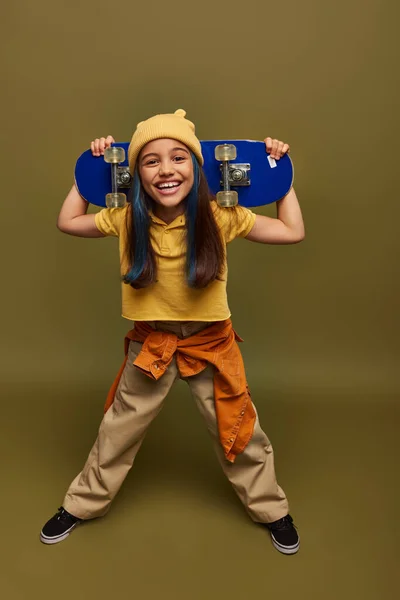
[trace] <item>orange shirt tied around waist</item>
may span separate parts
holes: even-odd
[[[203,371],[209,362],[215,367],[214,380],[214,400],[220,441],[227,460],[233,463],[235,459],[245,448],[252,436],[255,422],[255,413],[246,378],[242,356],[236,341],[243,341],[233,329],[230,318],[223,321],[219,321],[204,329],[184,339],[180,339],[173,333],[154,330],[146,321],[136,321],[133,329],[128,332],[124,341],[125,359],[109,391],[106,402],[104,412],[108,410],[113,403],[118,384],[127,361],[130,340],[143,343],[142,349],[133,363],[143,373],[154,380],[158,380],[165,373],[175,354],[178,369],[182,377],[189,377]]]

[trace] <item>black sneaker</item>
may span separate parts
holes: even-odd
[[[44,526],[40,534],[40,540],[46,544],[55,544],[65,539],[71,532],[82,520],[70,514],[62,507],[60,507],[57,512]]]
[[[300,539],[293,523],[293,518],[289,515],[288,515],[274,522],[265,524],[270,531],[272,542],[275,548],[282,553],[287,554],[295,554],[299,549]]]

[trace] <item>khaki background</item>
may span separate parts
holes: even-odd
[[[361,0],[261,2],[133,2],[21,0],[2,8],[2,234],[1,355],[2,407],[0,444],[3,477],[0,588],[6,599],[125,597],[191,599],[244,598],[266,594],[282,598],[390,600],[396,596],[398,482],[397,475],[399,317],[397,158],[398,114],[398,7],[394,0]],[[229,248],[229,297],[235,327],[246,340],[241,346],[253,395],[263,426],[274,444],[279,482],[287,492],[302,541],[301,552],[288,558],[274,551],[264,530],[253,526],[220,472],[205,431],[184,384],[179,384],[149,433],[133,471],[105,519],[87,524],[62,544],[47,548],[37,541],[41,526],[55,511],[69,482],[81,468],[95,437],[105,396],[122,360],[123,336],[131,324],[121,318],[116,239],[80,239],[61,234],[55,226],[61,203],[72,185],[75,160],[94,138],[111,133],[118,141],[129,140],[136,123],[157,112],[171,112],[182,106],[202,139],[277,137],[290,143],[295,170],[295,185],[306,224],[306,240],[297,246],[264,246],[237,239]],[[255,210],[274,217],[275,206]]]

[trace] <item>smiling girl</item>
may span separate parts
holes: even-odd
[[[277,219],[259,215],[241,206],[221,208],[210,193],[202,168],[203,156],[193,123],[185,118],[186,112],[180,109],[173,114],[157,115],[138,124],[128,150],[129,167],[134,178],[127,205],[122,208],[106,208],[95,214],[86,214],[88,204],[73,186],[62,206],[58,220],[58,228],[67,234],[84,237],[118,236],[119,240],[120,263],[122,286],[122,316],[134,322],[134,327],[125,337],[125,360],[110,390],[98,435],[84,467],[71,484],[58,511],[42,528],[40,540],[48,545],[64,540],[81,521],[105,515],[132,465],[150,424],[160,410],[175,380],[180,377],[186,381],[205,421],[221,466],[252,520],[266,527],[270,532],[273,545],[283,554],[293,554],[299,550],[299,537],[290,514],[286,497],[276,480],[272,445],[260,425],[255,407],[252,401],[238,344],[241,339],[233,329],[226,294],[227,277],[226,244],[239,236],[259,243],[288,244],[300,242],[304,237],[303,219],[294,189],[277,203]],[[289,145],[266,137],[266,151],[278,161],[289,149]],[[109,136],[91,142],[93,156],[101,156],[114,139]]]

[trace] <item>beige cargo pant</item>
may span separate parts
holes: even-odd
[[[164,375],[156,382],[141,372],[132,364],[141,349],[142,343],[130,341],[128,359],[117,389],[113,403],[104,416],[97,437],[83,469],[73,481],[67,492],[62,505],[69,512],[82,520],[101,516],[105,514],[131,468],[149,426],[161,409],[164,401],[174,382],[180,375],[174,358]],[[198,374],[185,379],[201,413],[204,418],[222,468],[251,518],[256,522],[266,523],[280,519],[289,513],[288,502],[282,489],[278,486],[275,475],[273,449],[267,436],[261,429],[257,414],[253,435],[244,452],[238,455],[233,464],[226,459],[219,440],[214,401],[213,383],[214,367],[209,364],[205,370]],[[181,322],[158,321],[149,323],[154,329],[172,332],[182,339],[192,335],[211,324],[206,322]]]

